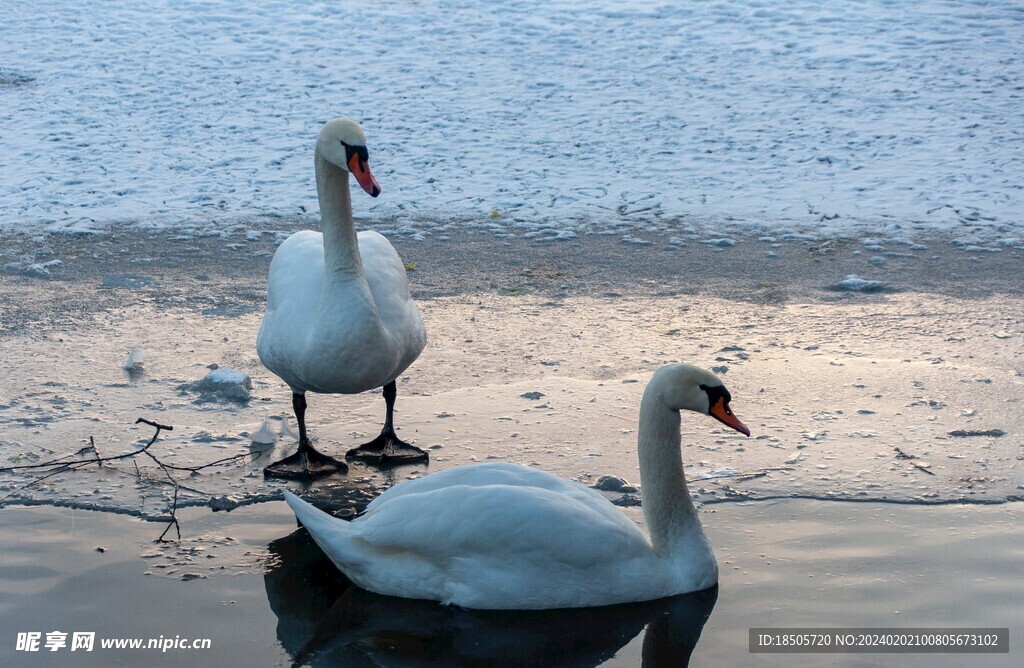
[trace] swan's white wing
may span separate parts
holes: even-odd
[[[309,230],[302,230],[291,235],[279,246],[272,260],[268,278],[268,311],[284,308],[315,308],[319,301],[321,284],[324,274],[324,251],[322,234]]]
[[[641,530],[605,499],[581,501],[565,494],[535,487],[496,485],[472,486],[456,485],[417,494],[407,494],[393,499],[356,521],[358,537],[380,547],[411,550],[428,557],[442,559],[495,553],[539,554],[556,562],[586,567],[623,549],[636,550],[649,546]],[[615,513],[604,513],[604,506],[609,506]]]
[[[375,302],[383,329],[399,349],[399,364],[393,376],[400,375],[419,355],[426,343],[426,332],[418,310],[411,298],[405,267],[397,252],[386,238],[374,231],[363,231],[358,234],[359,248],[366,281]]]
[[[542,608],[596,605],[649,598],[649,590],[662,591],[671,586],[645,535],[635,524],[600,496],[579,496],[533,486],[492,484],[488,485],[458,485],[398,495],[352,523],[352,537],[379,555],[402,555],[402,562],[415,557],[419,563],[429,564],[430,578],[404,578],[401,572],[387,573],[371,563],[355,572],[339,564],[359,585],[382,593],[420,598],[433,598],[475,608]]]
[[[295,362],[305,356],[315,316],[318,311],[324,268],[324,254],[322,234],[305,229],[292,235],[280,245],[272,260],[268,280],[267,307],[257,340],[257,351],[265,366],[296,389],[305,389]]]
[[[568,480],[542,470],[504,462],[491,462],[481,464],[458,467],[401,483],[390,488],[368,504],[366,514],[372,514],[376,508],[399,496],[410,494],[419,494],[456,485],[475,487],[494,485],[537,488],[566,495],[590,506],[594,510],[613,520],[625,518],[621,512],[606,500],[601,494],[574,481]]]

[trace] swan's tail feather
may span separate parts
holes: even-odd
[[[332,550],[328,544],[328,540],[331,535],[344,534],[349,527],[349,523],[339,519],[319,509],[285,489],[284,498],[299,521],[307,530],[320,547],[332,557]]]

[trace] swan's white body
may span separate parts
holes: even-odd
[[[338,133],[354,133],[349,120],[328,123],[318,140],[315,162],[323,232],[301,231],[290,236],[277,250],[271,264],[268,282],[268,304],[257,342],[258,355],[266,367],[285,381],[295,393],[359,393],[394,381],[418,356],[426,344],[425,328],[410,294],[405,268],[394,247],[381,235],[372,231],[354,232],[347,171],[337,165],[345,162],[344,157],[332,157]],[[365,144],[360,130],[353,140]]]
[[[705,589],[717,582],[717,565],[687,490],[681,461],[678,406],[707,413],[710,406],[704,391],[677,396],[677,376],[697,374],[721,384],[711,373],[685,364],[660,370],[648,385],[641,408],[639,445],[645,516],[651,531],[650,537],[600,494],[579,484],[539,470],[511,464],[493,463],[457,468],[398,484],[370,503],[365,514],[350,522],[334,518],[286,491],[284,496],[296,515],[331,560],[357,585],[380,594],[439,601],[476,609],[535,609],[595,606],[647,600]]]
[[[300,231],[290,236],[274,254],[268,281],[268,305],[257,341],[258,354],[267,368],[280,377],[296,392],[338,393],[353,394],[379,387],[395,379],[415,361],[425,345],[426,333],[417,308],[410,297],[405,268],[396,251],[384,237],[373,231],[362,231],[357,235],[362,272],[328,272],[325,257],[324,234],[311,231]]]

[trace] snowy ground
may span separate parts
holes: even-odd
[[[78,1],[45,5],[1,0],[0,38],[0,228],[82,231],[122,221],[194,227],[268,214],[316,214],[310,150],[320,122],[342,113],[363,121],[384,197],[356,205],[375,222],[407,234],[445,233],[436,222],[456,220],[545,237],[593,229],[633,239],[637,230],[668,237],[696,228],[726,229],[732,224],[785,234],[907,236],[914,230],[944,230],[967,245],[981,241],[1014,245],[1024,233],[1024,101],[1020,83],[1024,78],[1024,12],[1017,2],[763,2],[731,0],[692,3],[480,1],[301,3]]]

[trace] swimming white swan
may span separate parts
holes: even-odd
[[[359,586],[385,595],[434,600],[476,609],[535,609],[585,607],[642,601],[706,589],[717,582],[718,568],[686,485],[680,447],[680,410],[685,409],[713,416],[730,427],[749,436],[749,430],[731,413],[729,392],[712,372],[686,364],[666,366],[657,371],[647,386],[640,409],[638,446],[644,513],[650,536],[598,493],[582,485],[539,470],[511,464],[494,463],[456,468],[395,485],[369,504],[365,514],[350,522],[334,518],[286,491],[284,497],[302,524],[340,570]]]
[[[345,463],[315,451],[308,438],[305,424],[306,392],[354,394],[382,386],[387,410],[382,434],[369,443],[348,452],[348,456],[381,462],[426,459],[427,453],[398,439],[393,427],[393,409],[396,392],[395,379],[419,356],[426,343],[426,332],[419,313],[410,296],[405,267],[394,248],[383,236],[370,230],[356,233],[352,216],[348,175],[352,173],[362,188],[375,198],[381,191],[369,168],[365,137],[359,125],[349,119],[335,119],[325,124],[317,140],[314,159],[323,233],[302,230],[290,236],[273,255],[268,281],[268,305],[257,340],[257,351],[264,365],[290,385],[300,433],[299,452],[264,468],[267,476],[302,478],[348,470]]]

